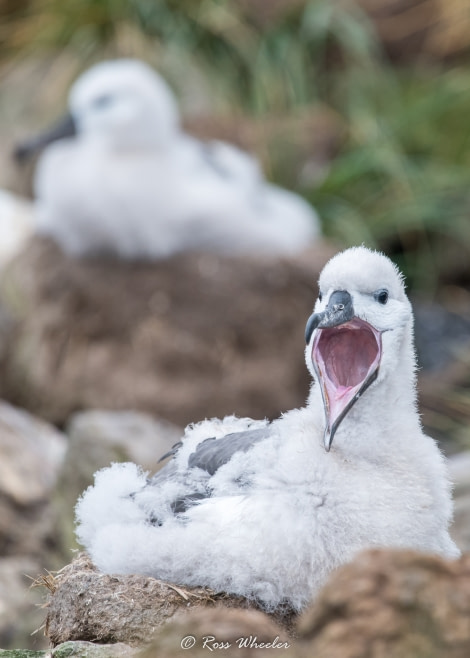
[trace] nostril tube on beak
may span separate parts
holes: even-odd
[[[344,290],[337,290],[332,293],[329,299],[327,308],[342,310],[346,307],[352,304],[352,298],[349,292]]]
[[[308,345],[315,329],[320,328],[334,327],[349,321],[354,317],[354,311],[352,298],[349,292],[345,291],[334,291],[331,295],[326,309],[320,313],[315,313],[310,316],[307,322],[305,333],[306,342]]]

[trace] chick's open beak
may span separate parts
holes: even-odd
[[[325,449],[329,451],[335,434],[340,424],[357,400],[377,377],[382,354],[381,333],[368,323],[355,316],[351,296],[347,291],[334,291],[330,297],[327,308],[321,313],[313,314],[309,319],[306,330],[307,342],[310,342],[313,331],[317,330],[312,346],[311,356],[314,369],[321,389],[325,414],[325,426],[324,441]]]

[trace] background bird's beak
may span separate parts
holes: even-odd
[[[52,142],[62,139],[75,136],[76,134],[76,125],[72,116],[67,114],[47,131],[18,144],[14,151],[13,155],[16,161],[20,163],[24,162]]]

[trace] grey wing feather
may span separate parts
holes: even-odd
[[[233,455],[238,452],[246,452],[259,442],[268,438],[272,434],[269,426],[264,428],[236,433],[232,433],[218,439],[211,437],[201,442],[189,457],[188,468],[200,468],[212,476],[223,465],[229,462]],[[149,480],[149,484],[155,485],[172,478],[177,472],[173,458]],[[175,457],[183,442],[180,442],[174,445],[172,450],[159,460],[160,461],[169,456]]]
[[[179,441],[173,445],[171,449],[162,456],[159,459],[157,463],[160,463],[166,459],[170,457],[171,457],[175,456],[179,449],[180,448],[182,447],[183,443],[182,441]]]
[[[255,430],[250,430],[238,433],[233,433],[217,439],[212,437],[201,442],[189,457],[188,464],[188,469],[199,468],[207,472],[209,476],[214,475],[219,468],[228,462],[238,452],[247,452],[255,445],[271,436],[271,431],[269,427]],[[171,505],[174,514],[181,514],[201,500],[211,496],[210,486],[205,492],[195,492],[175,499]],[[148,485],[153,486],[158,486],[169,480],[174,480],[185,475],[178,470],[174,458],[149,480]],[[182,444],[180,443],[174,446],[172,451],[165,456],[174,456]],[[151,519],[151,523],[160,523],[156,517]]]
[[[271,435],[271,431],[269,427],[230,434],[218,439],[212,438],[207,439],[198,445],[194,453],[191,454],[188,461],[189,468],[199,467],[212,475],[222,466],[230,461],[234,454],[238,452],[246,452],[259,442],[266,439]]]

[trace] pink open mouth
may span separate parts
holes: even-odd
[[[335,432],[340,423],[354,403],[374,380],[377,375],[382,353],[381,333],[365,321],[355,318],[350,321],[335,327],[318,329],[312,348],[312,360],[322,391],[327,424],[325,434],[325,446],[329,449]]]

